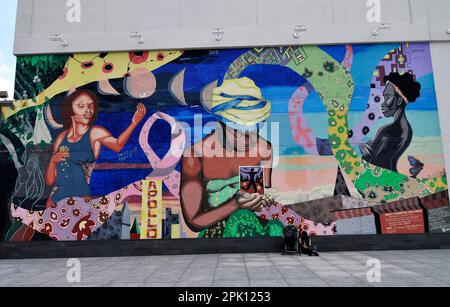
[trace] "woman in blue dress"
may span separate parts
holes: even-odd
[[[52,205],[63,199],[70,197],[84,197],[89,198],[91,195],[89,185],[90,177],[100,153],[101,147],[104,146],[116,152],[120,152],[127,143],[133,132],[138,125],[143,119],[146,113],[146,109],[143,104],[139,104],[130,124],[117,139],[106,129],[102,127],[93,125],[96,119],[98,112],[98,98],[93,92],[86,90],[77,90],[66,98],[61,105],[61,115],[64,131],[60,133],[55,142],[53,149],[53,153],[45,177],[46,185],[54,188],[52,195],[47,203],[47,207]]]

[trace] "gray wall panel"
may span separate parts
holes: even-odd
[[[391,29],[382,31],[377,37],[371,35],[377,24],[367,22],[367,0],[225,0],[136,0],[132,2],[124,0],[81,0],[81,23],[68,23],[66,16],[69,9],[66,5],[66,0],[19,0],[19,5],[15,46],[15,55],[61,52],[119,51],[133,49],[138,50],[216,48],[310,44],[369,43],[408,41],[448,41],[450,37],[446,30],[450,27],[450,0],[381,0],[381,21],[391,23]],[[63,33],[64,38],[69,42],[69,46],[62,48],[60,43],[50,41],[49,36],[55,33]],[[298,39],[293,39],[294,27],[299,24],[307,25],[307,31]],[[136,40],[129,37],[130,31],[142,31],[145,40],[145,44],[137,44]],[[221,27],[225,31],[222,42],[216,41],[212,32],[215,27]]]

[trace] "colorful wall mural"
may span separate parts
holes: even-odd
[[[18,58],[14,106],[2,108],[0,132],[1,194],[0,236],[6,241],[65,240],[126,240],[267,236],[280,236],[285,225],[293,225],[313,235],[380,234],[438,232],[450,231],[450,211],[429,44],[423,43],[399,43],[395,44],[290,47],[218,50],[164,51],[22,56]]]

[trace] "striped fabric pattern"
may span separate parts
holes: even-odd
[[[420,199],[420,202],[424,208],[425,207],[428,210],[440,208],[447,206],[450,204],[449,199],[448,190],[444,190],[446,191],[439,192]]]
[[[358,208],[334,211],[335,216],[337,220],[349,219],[366,216],[373,215],[372,211],[370,207],[366,207],[362,208]]]
[[[415,198],[411,198],[394,202],[378,205],[373,207],[373,210],[375,213],[382,214],[409,211],[422,210],[422,208],[420,204],[420,201],[418,197],[413,197]]]

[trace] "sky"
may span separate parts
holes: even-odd
[[[0,4],[0,8],[2,12],[2,16],[0,18],[0,90],[7,90],[11,99],[13,97],[14,87],[14,80],[16,60],[15,56],[13,54],[13,48],[16,14],[17,4],[17,0],[1,0]]]

